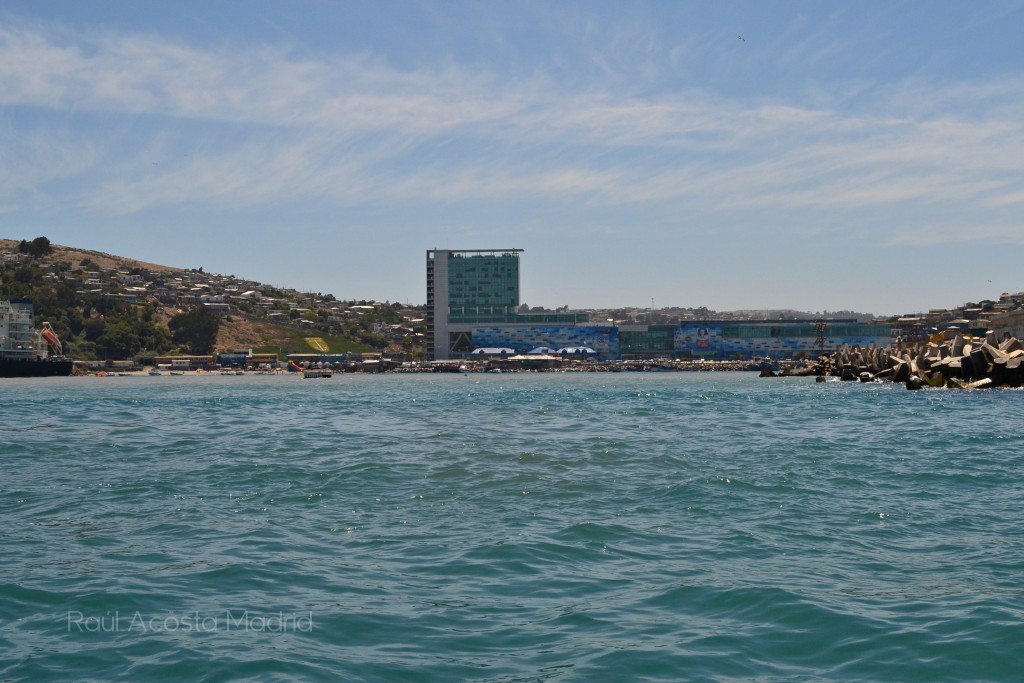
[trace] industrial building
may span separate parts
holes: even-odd
[[[453,250],[426,251],[428,353],[431,360],[468,359],[475,349],[503,348],[526,354],[535,349],[591,349],[597,358],[605,360],[660,358],[699,358],[718,360],[765,358],[778,359],[808,357],[835,351],[844,346],[887,346],[892,342],[891,327],[849,320],[730,321],[726,320],[689,321],[676,325],[633,325],[591,324],[586,312],[520,313],[519,259],[523,249]]]
[[[427,250],[426,255],[427,312],[426,316],[428,355],[432,361],[468,357],[475,348],[505,346],[501,344],[488,344],[482,339],[494,333],[499,337],[518,335],[521,343],[515,348],[529,346],[527,339],[538,338],[538,334],[551,339],[576,339],[582,330],[576,329],[588,321],[586,313],[520,313],[519,256],[523,249],[506,249],[456,250]],[[575,345],[567,342],[559,347]]]

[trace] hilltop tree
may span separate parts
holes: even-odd
[[[29,242],[23,239],[19,244],[18,249],[20,253],[28,254],[35,258],[40,258],[52,252],[52,247],[50,241],[44,236],[40,236]]]

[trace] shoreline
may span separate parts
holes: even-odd
[[[358,365],[322,367],[336,375],[423,374],[539,373],[589,372],[759,372],[766,364],[754,361],[714,361],[710,360],[688,361],[674,360],[644,361],[629,361],[563,360],[541,365],[504,360],[466,361],[456,364],[407,363],[385,368],[375,365],[364,367]],[[160,370],[157,375],[147,366],[142,369],[120,369],[114,368],[73,372],[71,376],[84,377],[247,376],[303,376],[301,372],[281,368],[270,370],[215,369],[211,370]],[[771,364],[774,369],[784,372],[807,364],[789,361]]]

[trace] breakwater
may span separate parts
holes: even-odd
[[[888,381],[905,383],[908,389],[919,389],[923,387],[970,388],[1024,387],[1024,343],[1012,336],[999,340],[991,329],[983,338],[960,334],[941,333],[922,343],[898,343],[885,349],[876,347],[844,349],[832,356],[822,357],[818,363],[803,374],[814,374],[822,377],[831,375],[852,381]]]

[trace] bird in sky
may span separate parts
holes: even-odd
[[[739,35],[738,34],[737,39],[741,41],[746,42],[746,40],[744,36],[743,35]]]

